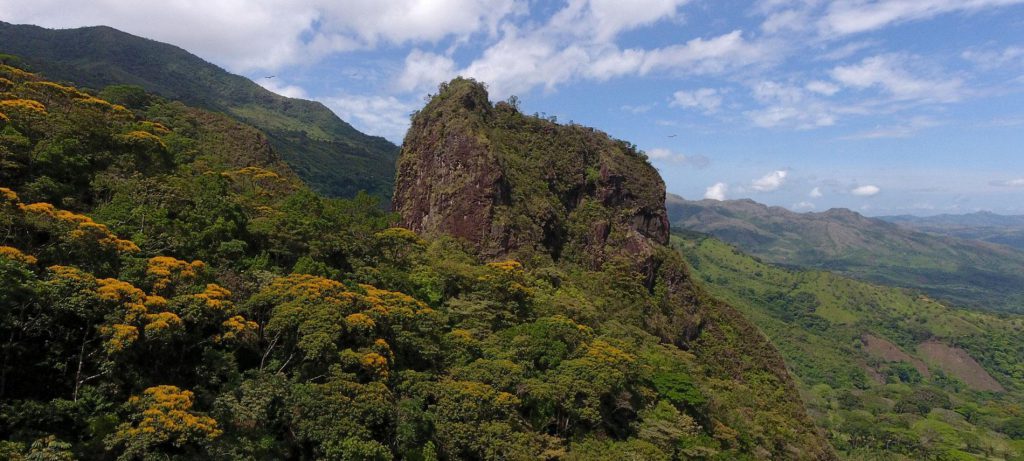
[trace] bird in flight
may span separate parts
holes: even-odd
[[[264,78],[268,79],[271,79],[277,77],[274,75],[270,75],[272,76],[267,76]]]
[[[677,134],[671,134],[673,135],[669,135],[666,137],[672,138],[677,137]]]

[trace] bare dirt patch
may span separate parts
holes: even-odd
[[[973,390],[1001,392],[1005,391],[1002,385],[997,381],[964,350],[959,348],[950,346],[934,340],[930,340],[918,345],[918,352],[928,361],[936,365],[944,371],[962,381]]]
[[[881,360],[889,362],[905,362],[911,364],[923,377],[930,377],[930,373],[926,364],[920,360],[908,354],[891,342],[885,339],[869,334],[864,334],[861,339],[864,344],[865,350],[871,355]]]

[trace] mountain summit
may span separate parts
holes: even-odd
[[[504,101],[492,106],[483,85],[463,78],[442,85],[441,91],[414,118],[399,160],[394,207],[408,227],[427,234],[446,233],[467,239],[484,255],[497,256],[536,250],[556,261],[564,257],[594,268],[609,258],[611,249],[621,248],[652,257],[654,244],[668,243],[669,226],[664,204],[664,183],[650,164],[633,146],[590,128],[577,125],[559,125],[543,118],[523,116],[513,105]]]

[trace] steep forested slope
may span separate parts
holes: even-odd
[[[277,95],[243,77],[232,74],[177,47],[131,35],[108,27],[92,27],[62,30],[53,30],[27,25],[14,25],[0,22],[0,52],[15,55],[26,65],[52,79],[99,90],[111,85],[135,85],[155,94],[193,106],[224,113],[258,128],[267,134],[272,145],[297,174],[316,191],[330,196],[351,197],[361,190],[385,198],[390,196],[394,174],[394,164],[398,148],[386,140],[359,132],[320,103]]]
[[[1010,314],[997,315],[952,308],[924,296],[893,288],[873,285],[826,272],[790,270],[765,264],[710,236],[678,232],[672,239],[709,291],[737,307],[771,338],[798,379],[817,423],[826,430],[838,451],[848,459],[1018,459],[1024,455],[1024,370],[1024,317]]]
[[[991,310],[1024,311],[1024,252],[1005,246],[918,232],[843,209],[834,209],[818,213],[795,213],[779,207],[770,207],[748,200],[718,201],[712,200],[688,201],[676,196],[669,199],[667,207],[673,226],[710,234],[739,247],[748,253],[779,264],[828,270],[875,283],[919,289],[934,297],[950,301],[960,306]]]
[[[350,200],[321,198],[296,179],[260,132],[220,115],[128,91],[130,108],[8,66],[0,66],[0,353],[0,457],[14,459],[569,459],[832,459],[835,454],[814,429],[777,353],[738,313],[692,287],[679,256],[641,232],[627,189],[611,189],[610,203],[590,205],[594,217],[611,216],[604,260],[565,255],[556,265],[549,252],[481,255],[479,244],[428,231],[427,239],[401,227],[366,194]],[[658,267],[637,267],[629,249],[616,246],[621,235],[653,252],[644,257]],[[545,130],[580,130],[509,112],[510,121]],[[607,155],[624,161],[636,152],[621,145]],[[620,179],[599,175],[595,184],[615,185]],[[528,230],[538,221],[530,220],[511,228]],[[667,239],[667,228],[655,228],[654,237]],[[661,193],[660,180],[645,178]],[[569,241],[563,248],[590,248]]]

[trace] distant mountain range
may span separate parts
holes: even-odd
[[[318,102],[280,96],[241,76],[232,74],[178,47],[128,34],[109,27],[89,27],[76,29],[54,30],[28,25],[16,25],[0,22],[0,52],[17,56],[30,68],[51,78],[98,90],[117,84],[137,85],[159,96],[217,112],[223,112],[266,133],[272,145],[296,173],[318,192],[333,196],[352,196],[361,189],[387,199],[391,194],[398,148],[386,139],[361,133]]]
[[[946,235],[967,239],[979,240],[1011,246],[1019,249],[1024,250],[1024,215],[1001,215],[983,211],[974,213],[957,215],[946,214],[926,217],[922,217],[907,215],[877,217],[879,219],[894,223],[907,228],[930,233]]]
[[[948,300],[956,304],[977,308],[1016,311],[1024,311],[1024,252],[1002,245],[916,231],[884,220],[869,218],[847,209],[834,209],[818,213],[796,213],[780,207],[771,207],[749,200],[716,201],[712,200],[690,201],[671,194],[666,203],[670,219],[675,227],[711,234],[756,256],[778,264],[829,270],[868,281],[922,290],[932,296]]]

